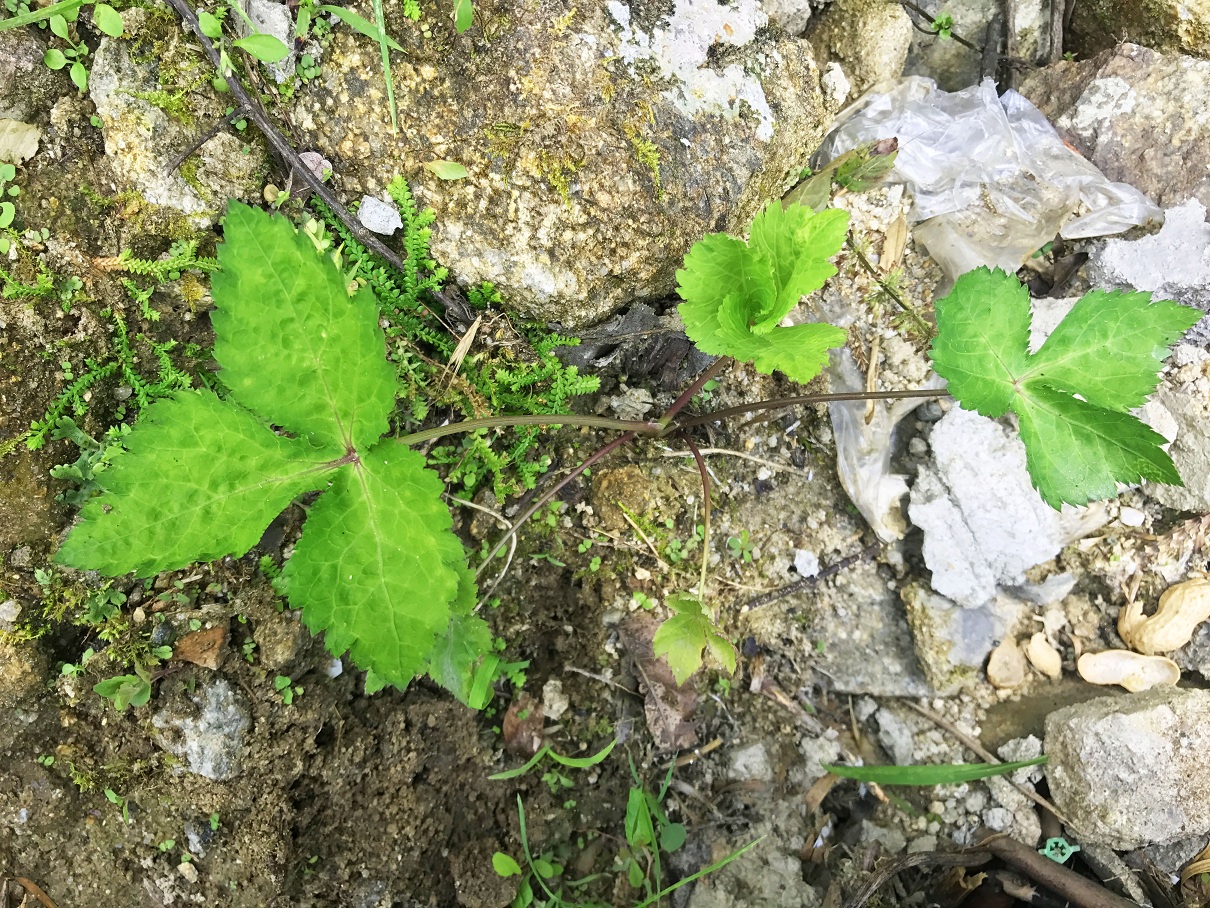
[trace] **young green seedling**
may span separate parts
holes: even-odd
[[[395,387],[373,297],[364,289],[350,298],[342,273],[284,219],[232,203],[214,281],[216,354],[231,396],[222,401],[210,391],[185,391],[150,405],[127,439],[128,451],[102,475],[103,494],[87,503],[55,560],[114,576],[133,571],[144,576],[229,554],[243,555],[290,500],[307,491],[325,491],[311,508],[305,532],[283,572],[281,585],[312,631],[326,630],[326,643],[335,656],[349,650],[357,664],[371,672],[367,686],[406,685],[415,674],[426,670],[464,699],[469,695],[476,665],[492,646],[486,623],[471,614],[476,592],[441,494],[444,486],[419,454],[391,439],[381,440],[395,403]],[[270,423],[292,434],[275,435]]]

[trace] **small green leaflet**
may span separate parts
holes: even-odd
[[[142,576],[249,551],[269,523],[302,492],[321,491],[279,583],[312,632],[325,631],[327,648],[336,656],[348,650],[356,665],[368,671],[367,686],[403,685],[425,670],[463,700],[488,698],[476,683],[479,664],[493,642],[486,625],[472,614],[476,590],[441,495],[444,485],[420,454],[383,436],[395,403],[395,387],[373,296],[363,289],[350,297],[340,270],[282,218],[232,202],[224,224],[225,238],[213,282],[215,350],[230,397],[222,401],[210,391],[185,391],[148,407],[125,441],[127,449],[98,480],[103,493],[86,504],[54,560],[114,577],[133,571]]]
[[[270,64],[279,62],[289,55],[290,49],[279,39],[272,35],[257,33],[234,41],[233,46],[244,50],[259,61]]]
[[[424,163],[424,168],[443,180],[456,180],[465,178],[469,175],[467,168],[459,163],[447,160],[435,160]]]
[[[212,40],[219,40],[222,35],[222,28],[221,21],[214,15],[201,9],[198,13],[200,28],[203,34]]]
[[[110,5],[103,3],[96,3],[93,8],[93,22],[99,30],[110,37],[121,37],[124,31],[124,25],[120,14]]]
[[[1029,352],[1031,312],[1028,290],[1006,272],[981,268],[961,276],[950,293],[936,303],[938,334],[930,351],[936,372],[948,380],[950,393],[964,406],[994,419],[1012,410],[1017,416],[1032,481],[1045,501],[1057,509],[1065,502],[1077,505],[1116,495],[1116,484],[1145,480],[1181,485],[1180,476],[1162,446],[1167,440],[1128,412],[1142,405],[1158,384],[1158,374],[1169,347],[1203,316],[1200,311],[1139,292],[1093,291],[1078,302],[1035,354]]]
[[[736,669],[737,653],[735,647],[724,637],[718,633],[707,611],[697,597],[687,593],[676,593],[667,598],[667,606],[676,614],[661,624],[654,635],[652,643],[654,655],[666,657],[678,685],[683,683],[701,667],[703,650],[708,649],[730,674]]]
[[[501,852],[494,852],[492,859],[493,868],[499,877],[521,876],[521,869],[515,859]]]
[[[103,698],[110,699],[118,712],[124,712],[127,706],[141,707],[150,700],[151,686],[149,679],[139,675],[123,675],[111,678],[94,685],[93,691]]]
[[[799,203],[821,212],[830,201],[833,183],[853,192],[864,192],[879,184],[893,169],[898,149],[898,141],[894,137],[862,144],[839,156],[817,172],[806,177],[783,197],[783,205]]]
[[[759,372],[783,371],[794,380],[805,383],[818,375],[827,359],[827,350],[845,343],[845,331],[822,323],[779,328],[779,322],[797,305],[801,297],[821,287],[837,270],[827,260],[841,249],[848,227],[848,213],[834,210],[815,213],[808,206],[767,204],[752,222],[748,243],[724,234],[709,234],[696,244],[685,258],[684,269],[677,272],[678,290],[684,302],[678,307],[688,335],[702,351],[753,362]]]
[[[996,764],[987,763],[965,764],[876,766],[848,766],[821,764],[826,771],[837,776],[869,783],[885,785],[928,786],[966,782],[1006,774],[1022,768],[1045,764],[1048,757],[1042,756],[1030,760]]]
[[[471,26],[473,22],[473,5],[472,0],[455,0],[455,27],[458,34],[466,32]]]

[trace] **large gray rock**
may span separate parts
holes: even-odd
[[[1015,586],[1023,583],[1025,570],[1054,557],[1063,545],[1063,530],[1058,512],[1046,505],[1033,487],[1027,472],[1024,446],[1017,435],[993,420],[954,406],[936,426],[931,437],[934,465],[921,467],[911,492],[909,510],[911,522],[924,531],[923,553],[934,590],[961,606],[978,607],[994,599],[998,585]]]
[[[1020,91],[1052,120],[1062,136],[1111,180],[1133,184],[1166,209],[1193,197],[1210,207],[1210,172],[1205,165],[1210,158],[1210,61],[1177,55],[1164,55],[1136,45],[1126,44],[1079,63],[1060,62],[1037,72],[1024,81]]]
[[[1134,0],[1083,0],[1074,4],[1067,43],[1070,49],[1084,57],[1113,47],[1123,41],[1137,43],[1162,51],[1177,51],[1205,57],[1210,56],[1210,0],[1148,0],[1144,3]]]
[[[56,98],[66,90],[66,78],[50,70],[42,63],[46,47],[39,31],[33,28],[19,28],[0,32],[0,118],[30,121],[43,118],[48,113]]]
[[[423,38],[413,23],[399,22],[390,29],[408,53],[394,68],[400,132],[392,135],[376,54],[363,37],[338,28],[324,55],[324,77],[299,86],[294,118],[301,139],[334,161],[339,187],[345,194],[378,193],[396,172],[409,179],[423,203],[436,209],[432,250],[462,284],[491,279],[513,306],[528,314],[582,327],[639,298],[661,296],[673,289],[676,269],[688,248],[707,231],[743,229],[762,201],[777,195],[806,162],[841,100],[825,100],[810,46],[771,28],[757,0],[676,0],[660,7],[601,0],[572,9],[550,0],[529,5],[513,0],[475,6],[480,27],[459,38]],[[469,177],[443,183],[422,166],[438,158],[466,165]]]
[[[231,197],[250,201],[260,196],[260,175],[266,163],[262,153],[253,148],[245,154],[245,143],[223,131],[207,141],[184,166],[170,172],[169,165],[195,136],[195,129],[169,117],[165,111],[138,96],[160,90],[155,60],[133,59],[128,41],[106,37],[101,40],[91,64],[89,91],[99,116],[103,119],[106,154],[117,177],[153,204],[173,209],[187,216],[192,226],[202,228],[214,223]],[[146,13],[136,9],[124,13],[127,30],[133,32]]]
[[[1185,837],[1210,833],[1210,763],[1205,758],[1210,749],[1210,691],[1166,687],[1122,697],[1099,698],[1051,713],[1046,720],[1045,751],[1050,757],[1046,769],[1052,799],[1078,830],[1079,839],[1123,850],[1173,842]]]

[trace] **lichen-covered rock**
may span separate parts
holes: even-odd
[[[0,640],[0,709],[11,709],[31,699],[43,688],[50,662],[33,641],[16,643]]]
[[[663,296],[674,287],[676,269],[690,245],[708,231],[743,229],[762,201],[777,195],[806,162],[840,101],[825,101],[810,46],[767,28],[768,18],[756,1],[678,0],[657,10],[610,0],[568,7],[547,0],[531,5],[500,0],[475,5],[479,27],[461,36],[421,37],[415,24],[400,20],[390,29],[408,53],[392,65],[401,127],[394,137],[374,46],[340,28],[324,54],[324,76],[300,86],[293,116],[301,138],[333,160],[344,194],[378,193],[396,172],[403,174],[437,215],[431,249],[461,283],[493,280],[511,305],[528,314],[581,327],[639,298]],[[468,178],[443,182],[421,166],[437,159],[465,164]]]
[[[979,82],[984,75],[995,77],[996,73],[983,73],[981,55],[958,41],[930,34],[928,17],[916,15],[916,21],[922,28],[913,31],[905,73],[933,77],[943,90],[956,91]],[[1049,23],[1051,0],[1019,0],[1011,5],[1012,20],[999,26],[1001,33],[1013,32],[1013,57],[1033,62],[1048,54],[1050,41]],[[932,17],[943,13],[953,17],[953,33],[977,45],[983,46],[987,40],[988,28],[995,16],[1003,18],[1004,6],[999,0],[922,0],[921,5]]]
[[[914,31],[907,13],[899,4],[882,0],[835,0],[810,38],[820,60],[839,62],[850,83],[850,98],[855,99],[881,83],[898,78],[903,70]]]
[[[1170,208],[1194,196],[1210,208],[1210,171],[1205,166],[1210,157],[1210,61],[1174,54],[1166,55],[1127,43],[1081,63],[1059,62],[1035,73],[1023,82],[1020,91],[1050,118],[1063,137],[1111,180],[1131,183],[1163,207]]]
[[[19,28],[0,32],[0,118],[31,121],[45,117],[53,103],[54,98],[65,90],[65,77],[48,69],[42,62],[46,47],[37,30],[32,28]]]
[[[1049,758],[1046,771],[1052,798],[1084,840],[1122,850],[1169,843],[1188,836],[1210,834],[1210,766],[1204,758],[1210,746],[1210,691],[1165,687],[1125,697],[1100,698],[1050,713],[1046,720],[1045,751]]]
[[[182,759],[189,771],[212,780],[227,781],[240,776],[245,737],[251,724],[250,711],[245,697],[224,678],[219,677],[199,685],[191,691],[180,685],[170,691],[160,691],[164,706],[152,717],[152,724],[160,733],[157,737],[160,745]]]
[[[1082,0],[1074,5],[1067,42],[1071,50],[1081,55],[1090,55],[1113,47],[1122,41],[1137,43],[1162,51],[1178,51],[1205,57],[1210,56],[1210,0],[1149,0],[1145,4],[1135,0]]]
[[[92,63],[88,90],[104,125],[105,151],[117,177],[154,205],[169,207],[188,216],[192,226],[200,228],[213,224],[231,197],[249,201],[260,197],[260,176],[266,163],[262,152],[227,133],[220,132],[208,141],[178,169],[170,171],[169,166],[194,137],[195,131],[147,100],[161,92],[155,60],[133,55],[128,41],[106,37],[101,40]],[[129,32],[134,30],[145,11],[133,9],[124,14]]]

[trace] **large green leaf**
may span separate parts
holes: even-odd
[[[990,417],[1000,417],[1010,408],[1015,395],[1014,384],[1028,367],[1031,314],[1029,291],[1004,271],[979,268],[961,276],[950,293],[935,303],[938,333],[930,352],[936,371],[947,379],[950,392],[968,408]]]
[[[765,207],[754,219],[748,243],[723,234],[708,234],[691,249],[677,275],[682,304],[678,307],[688,335],[702,351],[753,362],[758,371],[769,373],[777,369],[804,384],[817,376],[826,360],[826,350],[844,343],[845,332],[827,325],[805,325],[782,329],[778,324],[798,303],[802,296],[819,288],[836,270],[827,260],[839,251],[847,231],[848,214],[832,210],[817,215],[808,206],[773,203]]]
[[[1167,300],[1152,301],[1149,292],[1109,292],[1097,290],[1079,300],[1030,361],[1024,380],[1030,384],[1039,383],[1056,389],[1078,394],[1091,404],[1116,410],[1125,410],[1141,406],[1156,387],[1160,368],[1168,352],[1168,347],[1201,317],[1201,312]]]
[[[377,323],[378,309],[372,293],[364,288],[350,297],[343,274],[285,219],[233,202],[224,221],[225,242],[217,253],[222,270],[212,276],[212,291],[217,310],[211,315],[216,334],[215,356],[222,367],[222,378],[236,400],[290,432],[362,451],[386,432],[396,392],[391,368],[385,357],[385,339]]]
[[[751,225],[749,248],[758,252],[772,264],[773,280],[776,290],[772,305],[757,312],[752,329],[757,335],[768,333],[799,303],[801,297],[818,289],[837,271],[828,259],[839,251],[847,234],[849,214],[840,210],[827,210],[817,214],[806,205],[792,205],[784,208],[778,203],[770,203],[758,214]]]
[[[328,462],[344,453],[338,449],[320,450],[305,441],[279,437],[246,410],[220,400],[210,392],[182,392],[149,405],[125,441],[127,450],[97,480],[105,493],[85,504],[80,519],[56,554],[55,561],[115,577],[132,571],[143,577],[232,554],[241,556],[258,541],[267,525],[299,494],[326,487],[331,469]]]
[[[313,505],[302,536],[284,570],[282,585],[312,631],[326,631],[327,646],[367,670],[367,688],[389,683],[404,687],[415,673],[426,670],[465,701],[484,701],[494,666],[487,624],[473,615],[475,587],[444,502],[442,479],[424,467],[424,457],[392,440],[381,441],[396,389],[373,297],[366,291],[350,297],[341,271],[282,219],[233,203],[214,284],[217,355],[232,399],[220,401],[212,392],[185,393],[147,408],[128,438],[128,449],[100,479],[105,494],[88,503],[56,557],[65,564],[117,574],[133,570],[146,575],[249,550],[267,524],[302,492],[328,489]],[[300,437],[279,437],[269,425],[277,425]]]
[[[326,631],[326,647],[336,656],[348,650],[357,666],[370,670],[384,682],[404,688],[415,674],[425,671],[439,635],[446,633],[451,617],[450,604],[459,589],[459,572],[453,565],[463,557],[460,543],[450,530],[452,519],[441,497],[444,485],[437,474],[425,468],[424,456],[388,439],[362,454],[358,462],[341,468],[331,487],[311,509],[302,536],[283,572],[284,588],[293,605],[303,607],[303,620],[313,632]]]
[[[936,303],[938,334],[930,353],[937,373],[949,381],[949,390],[963,406],[995,418],[1011,410],[1017,414],[1032,481],[1045,501],[1057,509],[1064,502],[1080,505],[1116,494],[1116,484],[1144,480],[1180,484],[1179,474],[1162,446],[1166,440],[1129,413],[1154,390],[1167,347],[1201,318],[1201,311],[1166,301],[1151,301],[1150,294],[1093,291],[1075,305],[1034,356],[1029,353],[1031,314],[1028,290],[1004,271],[981,268],[961,276],[948,296]]]

